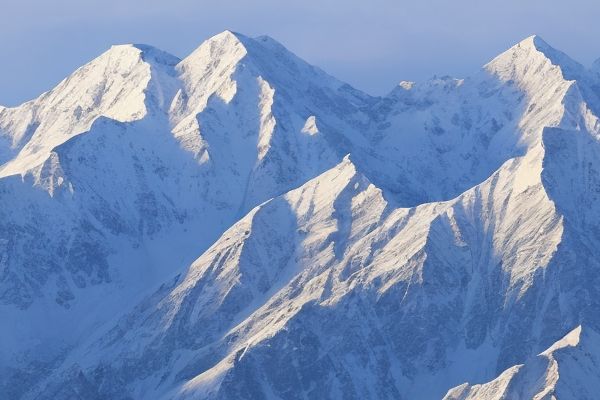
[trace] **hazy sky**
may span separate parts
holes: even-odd
[[[335,76],[371,94],[385,94],[400,80],[424,80],[436,74],[462,77],[470,74],[491,58],[520,40],[535,33],[584,64],[589,64],[600,55],[600,0],[412,0],[381,0],[359,1],[346,0],[294,1],[270,0],[238,1],[223,0],[205,1],[178,0],[0,0],[0,105],[14,105],[32,98],[49,89],[75,69],[117,43],[148,43],[181,57],[186,55],[208,37],[227,28],[252,36],[267,34],[282,42],[291,51]]]

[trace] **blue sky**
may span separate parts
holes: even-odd
[[[423,80],[436,74],[463,77],[470,74],[492,57],[527,36],[537,33],[553,46],[564,51],[580,62],[588,64],[600,56],[600,2],[596,0],[506,0],[502,1],[490,0],[381,0],[359,1],[323,0],[286,1],[266,0],[245,1],[137,0],[27,0],[7,1],[0,8],[0,51],[2,55],[0,66],[0,105],[16,105],[49,89],[75,69],[117,43],[148,43],[181,57],[186,55],[208,37],[227,28],[252,36],[268,33],[298,55],[335,76],[371,94],[385,94],[400,80]]]

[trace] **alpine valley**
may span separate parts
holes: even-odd
[[[423,83],[402,82],[385,97],[370,97],[305,62],[268,37],[251,38],[227,30],[209,39],[183,60],[147,45],[117,45],[76,71],[50,91],[15,108],[0,107],[0,398],[28,400],[173,399],[406,399],[560,399],[598,399],[600,387],[600,62],[586,68],[533,35],[493,59],[469,79],[438,77]]]

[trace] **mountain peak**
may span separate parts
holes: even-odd
[[[211,42],[215,43],[220,42],[237,42],[241,43],[248,38],[244,35],[240,33],[229,30],[226,30],[214,35],[204,42]]]
[[[487,64],[484,68],[502,77],[506,72],[520,69],[527,70],[527,66],[536,64],[539,68],[542,64],[558,66],[564,79],[571,80],[575,80],[581,75],[584,68],[578,63],[562,52],[554,48],[538,35],[533,35],[526,38],[499,55]]]
[[[572,63],[538,36],[530,36],[495,59],[475,77],[460,80],[444,76],[416,85],[401,81],[390,98],[370,98],[304,61],[269,36],[249,37],[227,30],[208,39],[183,61],[143,44],[117,45],[79,69],[57,87],[29,104],[0,112],[0,253],[0,301],[4,325],[16,327],[0,340],[0,392],[9,398],[70,399],[75,391],[85,397],[203,398],[298,397],[388,399],[406,398],[437,399],[460,382],[492,382],[479,385],[464,384],[448,394],[454,399],[541,398],[556,389],[556,398],[596,398],[600,390],[600,338],[593,330],[600,326],[595,299],[599,298],[600,241],[598,195],[600,100],[594,96],[600,77],[571,81],[563,75]],[[586,323],[557,341],[580,322]]]
[[[198,52],[202,52],[202,49],[207,47],[212,48],[221,49],[221,50],[229,48],[229,49],[233,49],[241,47],[244,47],[244,43],[249,39],[247,37],[239,33],[229,30],[225,30],[209,38],[200,44],[200,45],[190,56]]]
[[[246,36],[227,30],[222,32],[211,37],[203,42],[189,55],[183,59],[179,65],[179,68],[184,71],[189,69],[201,67],[203,71],[208,70],[215,61],[220,64],[229,65],[236,64],[247,54],[247,50],[243,42],[247,40]]]
[[[260,62],[264,61],[267,66],[282,58],[289,59],[295,57],[286,47],[271,37],[264,35],[253,38],[244,35],[230,30],[226,30],[213,36],[206,40],[185,59],[191,59],[189,60],[208,57],[221,60],[231,57],[239,61],[243,58],[248,55],[254,60]],[[296,63],[301,60],[295,60]]]
[[[239,39],[244,37],[246,36],[242,34],[228,29],[225,29],[225,30],[221,32],[214,35],[210,38],[207,40],[222,38],[227,38],[227,37],[231,38],[235,38]]]
[[[149,45],[137,44],[120,44],[111,46],[108,50],[75,71],[62,81],[54,88],[35,99],[15,108],[11,113],[11,119],[18,121],[7,125],[5,130],[11,139],[13,150],[19,156],[2,166],[0,176],[22,173],[32,166],[37,166],[47,159],[52,149],[74,136],[88,131],[97,118],[101,116],[122,122],[131,122],[140,120],[148,114],[149,107],[155,110],[162,109],[165,99],[171,96],[172,86],[169,81],[174,73],[173,67],[180,61],[177,57]]]
[[[538,46],[544,47],[549,47],[549,46],[545,40],[540,36],[536,34],[533,34],[520,41],[517,45],[522,47],[527,46],[533,46],[534,48],[538,48]]]
[[[362,100],[358,92],[298,57],[275,40],[267,36],[252,38],[232,31],[226,30],[208,39],[176,66],[183,85],[182,94],[176,99],[177,109],[177,124],[193,112],[198,112],[204,109],[211,95],[217,93],[219,98],[228,103],[243,85],[254,85],[257,79],[268,83],[269,87],[277,91],[279,96],[286,96],[294,102],[315,103],[305,99],[306,96],[318,96],[321,100],[324,95],[337,97],[336,108],[344,107],[338,103],[342,98],[347,102],[344,106],[352,107],[351,101]]]
[[[172,67],[181,61],[178,57],[150,45],[144,44],[126,43],[128,44],[119,44],[113,45],[107,50],[85,65],[89,66],[107,61],[117,63],[126,68],[136,63],[143,62],[155,65],[162,65]]]
[[[532,34],[534,35],[529,36],[517,43],[507,50],[507,52],[514,51],[518,49],[522,49],[540,52],[547,55],[546,53],[551,54],[559,51],[555,49],[550,45],[540,36],[536,34]]]
[[[556,394],[551,398],[570,398],[593,399],[600,387],[597,383],[599,376],[596,366],[600,357],[599,349],[600,335],[591,329],[586,329],[579,325],[539,355],[526,361],[522,364],[516,365],[506,370],[493,380],[486,383],[472,385],[465,383],[450,390],[443,400],[498,400],[508,398],[546,398],[550,394]],[[574,392],[578,396],[571,396]],[[582,382],[588,383],[582,386]]]
[[[89,68],[99,64],[110,62],[114,62],[124,66],[130,64],[138,63],[142,59],[143,50],[137,47],[133,44],[117,44],[113,45],[94,59],[90,61],[81,68],[75,71],[74,74],[83,68]]]

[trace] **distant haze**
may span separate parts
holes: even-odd
[[[492,57],[534,32],[551,44],[587,66],[600,55],[599,25],[600,3],[596,0],[557,1],[553,0],[506,0],[502,1],[458,0],[403,1],[395,0],[348,1],[332,0],[277,1],[273,0],[241,1],[131,0],[51,0],[4,1],[0,14],[0,50],[2,57],[0,68],[0,105],[15,105],[32,98],[49,89],[75,69],[117,43],[147,43],[182,57],[188,54],[205,39],[227,28],[251,36],[268,34],[304,59],[362,90],[375,95],[385,94],[401,80],[424,80],[434,75],[467,76]]]

